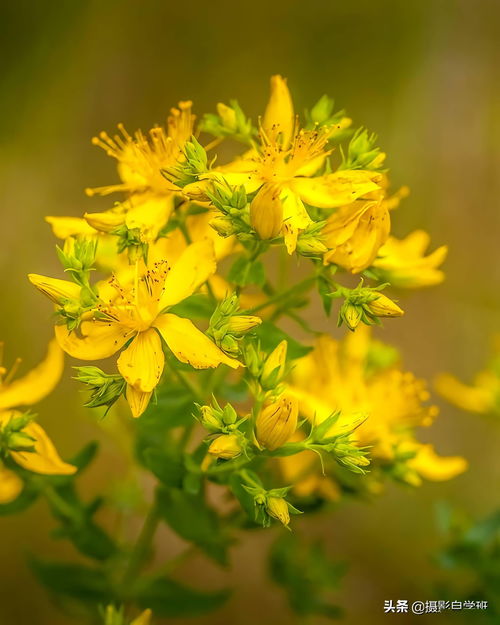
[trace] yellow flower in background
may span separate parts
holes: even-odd
[[[371,446],[370,455],[384,463],[390,463],[410,445],[416,454],[422,445],[413,437],[416,426],[429,426],[438,412],[436,407],[424,404],[429,398],[424,382],[414,377],[411,373],[402,371],[394,364],[384,365],[371,370],[371,349],[370,330],[363,326],[340,343],[325,335],[320,337],[311,353],[297,361],[291,375],[291,384],[287,392],[293,393],[298,400],[300,413],[313,422],[320,423],[334,412],[341,411],[340,419],[333,427],[332,434],[350,430],[357,425],[354,435],[360,446]],[[430,478],[432,471],[428,470],[425,477],[429,479],[440,479],[437,467],[441,461],[449,467],[455,467],[458,475],[465,467],[465,463],[453,462],[437,457],[433,459],[434,478]],[[360,415],[365,415],[367,419],[360,419]]]
[[[480,414],[500,414],[500,334],[493,338],[493,356],[487,366],[475,375],[472,384],[468,385],[462,382],[452,375],[447,373],[440,374],[436,379],[435,384],[436,391],[445,399],[453,405],[465,411]]]
[[[350,120],[344,119],[339,124],[308,130],[300,129],[294,113],[293,103],[285,80],[278,75],[271,77],[271,96],[261,123],[259,136],[260,144],[230,164],[220,167],[205,175],[206,179],[223,179],[232,186],[243,185],[248,193],[263,188],[258,217],[254,212],[253,223],[257,232],[268,238],[277,230],[277,201],[281,202],[282,231],[289,254],[295,250],[298,234],[312,223],[304,203],[320,208],[335,208],[377,189],[380,174],[371,171],[355,170],[345,170],[313,177],[324,164],[327,157],[331,152],[327,147],[327,142],[336,132],[349,125]],[[268,210],[272,215],[270,219],[267,215],[263,203],[266,197],[268,202]],[[189,185],[183,190],[189,194]],[[199,184],[194,183],[193,188],[199,188]]]
[[[63,352],[53,339],[49,344],[47,355],[41,363],[24,376],[16,380],[12,379],[20,362],[19,358],[10,372],[0,365],[0,441],[7,425],[14,419],[24,416],[15,407],[35,404],[49,394],[58,383],[62,373],[64,362]],[[19,441],[24,440],[34,447],[33,451],[23,451],[6,450],[12,460],[25,469],[37,473],[49,475],[65,475],[74,473],[76,468],[62,461],[54,446],[41,426],[31,421],[17,433],[13,434]],[[7,503],[15,499],[23,489],[23,481],[0,461],[0,503]]]
[[[165,261],[158,261],[140,275],[137,263],[134,281],[122,284],[115,276],[110,280],[107,291],[115,290],[114,297],[106,298],[82,322],[78,330],[69,331],[66,325],[56,325],[56,337],[65,352],[83,360],[99,360],[113,355],[127,344],[126,348],[121,352],[117,362],[119,371],[128,384],[127,397],[134,416],[140,416],[147,406],[153,391],[159,382],[165,364],[161,338],[178,359],[198,369],[216,367],[222,363],[234,368],[238,367],[240,363],[224,354],[214,343],[189,320],[167,312],[169,308],[193,294],[215,271],[216,265],[212,241],[206,240],[187,246],[172,267]],[[46,294],[53,283],[59,291],[65,286],[71,294],[77,284],[30,274],[29,280]]]
[[[444,262],[448,250],[447,246],[441,246],[426,257],[425,253],[431,241],[428,233],[422,230],[416,230],[403,239],[398,239],[391,236],[378,251],[378,256],[371,264],[380,271],[382,279],[390,282],[392,286],[402,288],[417,288],[437,285],[444,280],[444,272],[437,268]]]
[[[150,625],[152,616],[152,612],[149,608],[143,612],[135,619],[132,621],[130,625]]]

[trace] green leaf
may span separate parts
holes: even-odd
[[[182,456],[171,450],[169,452],[156,448],[149,448],[144,451],[143,458],[145,465],[160,481],[164,485],[176,488],[181,488],[185,472]]]
[[[218,608],[226,601],[230,594],[229,590],[222,590],[214,592],[202,592],[166,578],[160,578],[141,583],[136,594],[136,599],[142,609],[150,608],[156,616],[162,618],[193,617],[201,615]]]
[[[39,581],[52,593],[76,599],[86,604],[109,604],[113,598],[113,591],[102,569],[75,564],[56,562],[50,562],[37,559],[31,559],[30,566]]]
[[[301,615],[318,614],[334,619],[342,617],[342,610],[332,602],[329,595],[338,585],[345,572],[345,564],[340,562],[332,562],[328,560],[323,545],[319,542],[311,544],[300,539],[296,534],[288,534],[280,537],[271,550],[269,563],[271,576],[275,582],[282,586],[287,594],[290,605],[295,612]]]
[[[227,564],[227,554],[228,540],[221,526],[220,521],[215,511],[206,504],[202,493],[198,495],[190,494],[178,489],[160,487],[157,492],[158,504],[161,517],[180,537],[195,544],[218,563]]]
[[[229,479],[229,485],[232,492],[239,502],[249,519],[253,524],[258,525],[256,521],[256,509],[254,497],[244,486],[244,483],[241,477],[238,473],[233,473]]]
[[[242,287],[250,284],[254,284],[260,286],[264,284],[266,279],[265,274],[265,270],[262,262],[257,260],[251,261],[246,256],[241,256],[235,260],[228,273],[228,280],[234,284]]]
[[[286,340],[288,344],[287,357],[292,360],[300,358],[308,354],[312,349],[312,347],[303,345],[269,321],[264,321],[255,331],[256,336],[260,339],[261,346],[264,351],[269,352],[273,350],[282,340]]]

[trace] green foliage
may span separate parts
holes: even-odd
[[[137,587],[135,595],[136,600],[143,609],[149,608],[159,617],[169,618],[194,617],[219,608],[227,599],[230,594],[226,589],[213,592],[202,592],[165,577],[141,580]]]
[[[260,342],[262,349],[267,352],[271,352],[281,341],[286,340],[288,345],[287,352],[288,358],[292,360],[300,358],[308,354],[312,348],[299,342],[287,333],[279,328],[274,324],[265,320],[256,330],[255,333]]]
[[[245,256],[240,256],[235,260],[228,273],[228,279],[237,286],[243,287],[251,284],[261,286],[265,283],[266,278],[264,266],[260,260],[251,260]]]
[[[229,541],[221,522],[214,509],[208,506],[202,493],[194,495],[175,488],[159,487],[157,494],[158,506],[161,517],[177,534],[186,540],[195,544],[210,557],[220,564],[227,564],[228,559],[227,552]]]
[[[291,608],[300,616],[319,615],[334,619],[342,617],[342,609],[330,601],[330,594],[339,587],[339,583],[345,572],[346,567],[344,563],[331,562],[325,553],[324,547],[320,542],[310,543],[304,541],[296,533],[284,534],[279,538],[271,549],[269,562],[271,578],[285,590]]]

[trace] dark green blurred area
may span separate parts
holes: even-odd
[[[270,74],[287,75],[298,111],[312,105],[325,91],[359,123],[378,133],[382,148],[387,152],[394,185],[408,184],[413,192],[394,215],[394,233],[402,235],[419,226],[429,230],[435,246],[446,243],[450,246],[445,285],[404,298],[405,318],[388,323],[380,335],[401,347],[407,367],[428,378],[449,369],[462,376],[472,375],[485,359],[491,333],[498,331],[499,284],[500,182],[499,64],[500,4],[497,0],[393,0],[236,2],[78,1],[3,0],[0,16],[2,72],[0,78],[0,177],[2,224],[0,230],[0,336],[7,341],[7,361],[20,354],[28,367],[40,360],[52,331],[50,304],[27,283],[28,271],[60,276],[51,231],[43,219],[45,215],[74,215],[111,205],[109,199],[87,199],[82,189],[115,181],[114,163],[90,144],[90,137],[123,121],[130,130],[163,121],[170,107],[181,99],[193,98],[197,114],[213,110],[216,103],[235,97],[254,120],[266,104]],[[383,614],[383,599],[436,599],[429,587],[445,577],[431,562],[430,555],[440,543],[435,524],[434,503],[443,498],[479,517],[500,506],[500,425],[443,406],[441,419],[421,438],[435,442],[440,452],[467,456],[471,465],[469,473],[449,483],[424,485],[419,491],[391,488],[373,504],[354,502],[331,516],[311,519],[309,534],[325,537],[328,553],[351,563],[339,601],[348,611],[347,623],[413,622],[410,617]],[[45,505],[39,504],[22,518],[0,520],[0,625],[60,625],[67,624],[36,585],[25,563],[26,552],[71,555],[69,546],[48,539],[51,523]],[[218,573],[199,559],[181,569],[186,577],[202,586],[216,587],[237,580],[239,585],[231,601],[216,615],[199,620],[206,624],[293,623],[281,593],[264,579],[264,552],[271,535],[252,536],[234,551],[234,574]],[[38,407],[40,418],[66,457],[94,436],[102,440],[103,456],[87,483],[89,494],[120,477],[118,445],[87,416],[69,368],[64,383]],[[421,616],[418,622],[456,622],[454,614]],[[170,538],[165,534],[162,554],[171,553]]]

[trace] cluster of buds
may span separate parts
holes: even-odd
[[[209,167],[207,154],[203,146],[192,136],[191,141],[187,141],[184,146],[183,153],[184,159],[180,161],[173,167],[160,170],[162,175],[170,182],[177,186],[182,188],[198,181],[200,176],[208,171]]]
[[[357,169],[381,171],[386,155],[376,146],[377,136],[374,134],[369,134],[367,129],[359,128],[352,137],[349,143],[347,155],[341,150],[342,156],[342,162],[339,169],[346,169],[350,170]]]
[[[238,314],[239,310],[239,300],[237,295],[233,295],[221,301],[210,318],[209,327],[206,334],[211,337],[219,348],[231,357],[238,357],[240,353],[239,342],[250,331],[261,323],[261,319],[255,316]]]
[[[126,387],[126,382],[121,375],[110,375],[106,374],[96,366],[83,366],[81,367],[75,367],[77,374],[74,379],[85,384],[90,387],[91,394],[89,399],[84,405],[87,407],[97,407],[106,406],[108,410],[124,392]]]
[[[15,412],[4,424],[0,426],[0,456],[6,456],[10,452],[32,452],[35,450],[34,443],[37,441],[24,430],[34,419],[34,415],[28,412],[24,413]]]
[[[233,187],[224,181],[220,182],[216,180],[205,193],[220,214],[210,221],[210,225],[220,236],[225,237],[236,235],[251,238],[252,227],[251,229],[247,195],[244,186]]]
[[[281,394],[280,384],[288,372],[286,360],[287,354],[287,340],[282,340],[267,357],[261,351],[258,345],[250,343],[245,344],[244,355],[245,364],[249,373],[259,385],[263,392],[272,391],[275,396]]]
[[[222,103],[217,103],[217,114],[205,114],[201,122],[199,127],[201,131],[209,133],[216,137],[221,138],[231,137],[246,144],[250,144],[257,131],[254,127],[250,119],[246,117],[243,111],[236,100],[231,100],[229,106]]]
[[[306,111],[307,128],[310,129],[326,126],[332,126],[337,127],[341,126],[346,127],[351,124],[351,120],[345,117],[345,109],[334,113],[334,107],[335,103],[334,99],[324,94],[313,107],[310,111]]]
[[[386,283],[373,288],[369,287],[363,287],[362,280],[357,287],[352,289],[338,285],[335,292],[329,294],[329,297],[336,298],[345,298],[339,312],[338,323],[340,327],[344,322],[348,328],[353,331],[361,322],[367,325],[380,324],[379,318],[384,317],[398,317],[403,315],[404,311],[392,300],[379,291],[387,286]]]
[[[322,221],[319,221],[314,223],[299,234],[297,241],[297,253],[308,258],[314,258],[321,257],[329,250],[323,241],[323,236],[322,231],[326,222]]]
[[[248,445],[245,435],[239,429],[242,424],[246,421],[246,417],[239,418],[235,410],[232,405],[228,403],[222,408],[217,401],[214,396],[212,400],[212,405],[197,406],[199,413],[199,419],[202,425],[213,435],[217,435],[210,444],[207,452],[213,457],[224,460],[230,460],[235,458],[242,454],[246,449]]]
[[[278,488],[267,490],[255,479],[251,479],[249,485],[242,484],[245,490],[253,496],[255,508],[255,516],[256,522],[260,522],[264,527],[268,527],[271,523],[272,518],[278,521],[284,526],[289,528],[290,518],[290,514],[301,514],[302,512],[285,499],[291,487]]]
[[[89,282],[89,274],[93,269],[97,247],[97,240],[92,240],[69,237],[66,240],[62,249],[56,245],[57,254],[65,272],[69,273],[74,281],[84,287],[87,287]]]

